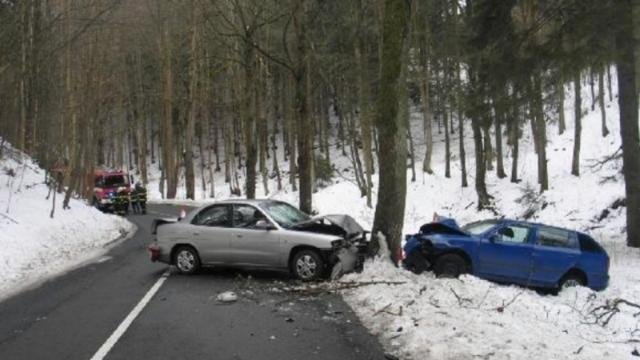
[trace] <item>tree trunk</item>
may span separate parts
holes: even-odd
[[[312,214],[312,202],[313,182],[312,175],[313,169],[312,126],[309,105],[310,83],[309,74],[310,70],[309,65],[309,49],[307,35],[307,21],[309,0],[302,0],[295,13],[293,21],[295,30],[296,38],[297,64],[295,77],[296,85],[296,92],[295,96],[296,102],[298,130],[298,137],[297,141],[298,149],[299,196],[299,206],[302,211],[309,214]]]
[[[370,90],[368,70],[367,54],[363,52],[364,46],[363,40],[358,39],[355,49],[355,55],[358,65],[359,87],[359,100],[360,120],[362,136],[362,140],[364,164],[366,201],[368,207],[372,208],[372,183],[373,161],[371,118]]]
[[[163,91],[162,104],[162,166],[166,183],[166,198],[173,199],[176,197],[178,179],[177,178],[176,159],[174,141],[173,118],[173,79],[171,55],[170,34],[167,20],[163,20],[160,38],[162,57],[162,87]]]
[[[196,5],[192,3],[191,6],[192,11],[191,16],[190,42],[189,57],[189,80],[188,95],[189,109],[187,119],[185,138],[185,153],[184,157],[185,165],[185,176],[186,198],[195,200],[195,181],[193,143],[195,133],[196,111],[197,107],[196,100],[198,69],[198,61],[197,57],[198,45],[198,31],[197,27],[198,23],[197,16],[198,13]],[[201,151],[200,156],[204,156]]]
[[[482,125],[482,131],[484,139],[483,141],[484,149],[484,155],[486,163],[486,170],[490,171],[494,170],[493,163],[494,154],[491,140],[490,131],[491,121],[489,120],[483,122],[486,123]],[[490,114],[485,114],[490,118],[488,119],[492,118]]]
[[[423,162],[423,172],[430,174],[434,174],[431,166],[433,150],[432,119],[430,100],[429,87],[430,75],[429,62],[426,56],[426,50],[423,49],[421,54],[422,68],[422,74],[420,87],[422,104],[423,122],[425,141],[425,156]]]
[[[445,177],[450,179],[451,175],[451,164],[450,157],[451,159],[450,143],[450,139],[449,122],[448,113],[446,109],[446,106],[443,101],[441,105],[441,113],[443,120],[445,136]]]
[[[496,167],[496,173],[498,178],[502,179],[506,177],[506,174],[504,168],[503,158],[502,137],[502,126],[503,110],[500,104],[495,110],[495,127],[496,149],[496,160],[497,158]],[[506,91],[505,94],[506,97]]]
[[[461,185],[463,188],[468,186],[467,176],[466,159],[466,154],[464,140],[465,140],[464,121],[463,108],[461,92],[461,71],[460,64],[456,64],[457,74],[457,82],[456,95],[455,95],[457,111],[458,122],[459,132],[459,150],[460,154],[461,174]]]
[[[576,72],[574,75],[574,94],[575,98],[574,115],[575,123],[574,144],[572,161],[571,174],[576,176],[580,176],[580,145],[581,147],[582,111],[581,107],[582,105],[581,94],[580,77],[580,73]]]
[[[297,191],[297,183],[296,179],[297,173],[297,155],[296,125],[295,107],[290,103],[287,104],[291,105],[284,111],[287,117],[286,121],[288,125],[288,137],[287,141],[289,145],[289,181],[293,191]],[[293,86],[293,76],[288,76],[287,84],[288,83],[287,89],[290,90],[286,93],[289,95]]]
[[[407,1],[385,0],[382,43],[382,54],[380,72],[380,86],[377,101],[376,126],[378,130],[378,138],[380,146],[380,155],[378,200],[375,213],[373,228],[372,251],[377,251],[380,241],[386,241],[394,264],[398,261],[398,251],[401,245],[406,193],[406,144],[405,121],[399,117],[398,87],[407,85],[399,82],[402,66],[402,55],[407,32],[410,8]],[[378,236],[378,232],[384,236],[384,240]]]
[[[637,95],[635,65],[636,61],[635,56],[633,33],[633,0],[622,0],[616,3],[618,15],[615,20],[620,24],[616,32],[615,41],[617,52],[616,62],[618,82],[618,100],[620,111],[620,130],[622,142],[623,162],[623,171],[625,182],[627,231],[627,245],[631,247],[640,247],[640,194],[640,144],[638,110],[638,99]]]
[[[533,95],[532,124],[534,128],[534,140],[537,146],[538,168],[538,180],[541,192],[548,190],[548,179],[547,164],[546,145],[547,141],[546,132],[546,123],[544,114],[541,82],[540,73],[535,73],[533,80],[534,84]]]
[[[602,136],[605,137],[609,134],[609,131],[606,122],[606,113],[605,102],[604,97],[605,99],[604,82],[604,70],[601,66],[598,71],[598,101],[601,113],[601,124]]]
[[[562,135],[566,130],[566,123],[564,110],[565,100],[565,95],[564,82],[560,77],[556,85],[556,89],[558,100],[558,108],[557,108],[559,120],[559,134]]]
[[[485,179],[486,177],[486,173],[485,148],[483,145],[483,139],[482,130],[478,119],[474,118],[472,121],[472,128],[474,140],[474,145],[476,161],[476,172],[475,187],[478,197],[478,210],[482,210],[488,208],[490,205],[490,197],[487,192]]]
[[[255,115],[258,110],[254,108],[254,100],[257,95],[257,90],[255,68],[255,48],[252,43],[255,41],[253,32],[255,29],[249,28],[245,37],[243,46],[244,56],[244,85],[242,97],[243,101],[241,112],[243,118],[242,123],[242,127],[244,138],[244,144],[246,155],[245,165],[246,175],[245,191],[248,199],[254,199],[256,194],[256,167],[258,159],[258,155],[257,142],[255,138],[256,130],[256,122]]]

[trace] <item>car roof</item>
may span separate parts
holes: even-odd
[[[220,200],[216,201],[206,204],[206,206],[212,205],[235,204],[261,205],[262,204],[274,202],[282,202],[282,201],[271,199],[227,199],[225,200]]]
[[[507,223],[523,225],[529,226],[544,227],[558,229],[560,229],[572,232],[577,232],[574,230],[558,226],[550,225],[536,222],[532,222],[520,220],[516,220],[507,218],[502,218],[504,219],[492,219],[482,220],[485,221],[495,221],[498,223]]]

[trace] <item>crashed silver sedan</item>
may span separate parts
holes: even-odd
[[[362,257],[367,245],[366,231],[349,215],[330,215],[311,217],[285,202],[270,200],[229,200],[206,205],[191,212],[181,219],[155,219],[151,229],[156,238],[148,248],[151,260],[175,265],[181,273],[192,274],[201,267],[218,266],[258,269],[283,270],[304,281],[317,280],[329,275],[336,277],[343,273],[355,270],[361,265]]]

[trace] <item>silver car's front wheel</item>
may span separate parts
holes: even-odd
[[[302,250],[295,254],[292,263],[292,270],[295,276],[301,280],[306,281],[310,281],[315,280],[321,277],[324,271],[324,262],[317,252],[310,250]]]
[[[195,272],[199,269],[200,265],[200,261],[197,253],[194,248],[188,247],[182,247],[176,250],[174,259],[174,263],[180,272],[184,274],[191,274]]]

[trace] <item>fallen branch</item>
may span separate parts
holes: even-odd
[[[495,310],[501,313],[505,310],[512,304],[517,300],[517,298],[525,291],[520,291],[509,301],[506,303],[503,302],[502,306],[495,308]]]
[[[16,224],[18,224],[20,223],[16,220],[7,215],[4,214],[0,212],[0,216],[2,216],[2,217],[7,219]]]
[[[374,313],[373,316],[377,316],[379,314],[383,312],[393,304],[391,303],[389,303]]]
[[[467,298],[464,298],[458,295],[453,289],[454,288],[449,288],[450,290],[456,298],[458,302],[459,306],[461,306],[462,307],[464,302],[471,304],[473,303],[471,299]]]
[[[318,294],[326,292],[333,292],[374,285],[399,285],[407,283],[403,281],[374,281],[358,282],[355,281],[351,282],[343,282],[323,283],[315,285],[301,287],[285,288],[281,289],[284,291],[307,294],[310,295],[314,294]]]
[[[588,316],[592,316],[593,320],[590,324],[597,324],[605,328],[608,324],[616,314],[621,312],[620,305],[626,305],[630,307],[635,308],[640,310],[640,305],[621,298],[617,298],[613,300],[607,300],[605,304],[594,308],[589,312]],[[635,317],[640,316],[640,311],[632,315]]]

